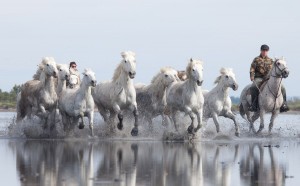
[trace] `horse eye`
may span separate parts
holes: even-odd
[[[229,76],[228,75],[225,76],[228,80]]]
[[[166,77],[168,77],[167,73],[165,76]]]
[[[49,64],[46,65],[49,66]]]
[[[280,65],[279,61],[278,63],[277,61],[277,65]]]
[[[61,68],[60,71],[62,71]]]
[[[87,76],[87,74],[84,75]]]
[[[126,59],[124,62],[127,63]]]
[[[192,71],[195,71],[195,69],[192,69]]]

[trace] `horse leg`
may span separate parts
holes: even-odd
[[[196,114],[197,116],[198,124],[197,128],[194,129],[195,133],[196,132],[202,127],[202,119],[203,111],[204,110],[200,109],[199,110]]]
[[[81,111],[79,115],[81,119],[81,121],[78,126],[79,129],[83,129],[85,125],[84,122],[84,113],[82,112]],[[79,119],[78,118],[76,123],[77,124]]]
[[[216,132],[219,133],[220,131],[219,123],[218,118],[218,117],[217,113],[213,112],[212,115],[212,117],[216,127]]]
[[[133,114],[135,118],[134,128],[132,129],[131,134],[133,136],[137,136],[138,134],[138,116],[139,114],[137,109],[137,105],[136,101],[133,105]]]
[[[230,119],[233,120],[233,121],[235,125],[235,130],[236,130],[235,134],[238,138],[240,134],[239,130],[239,126],[235,118],[234,114],[230,111],[228,112],[224,115],[225,117]]]
[[[260,112],[255,112],[253,116],[252,116],[250,120],[250,124],[249,133],[252,129],[253,133],[256,133],[254,126],[254,122],[259,118],[260,114]]]
[[[104,122],[107,122],[108,120],[109,119],[107,110],[101,105],[97,105],[98,110],[100,114],[103,118]]]
[[[277,117],[279,112],[277,111],[279,110],[276,110],[272,112],[272,115],[270,120],[269,129],[269,134],[270,134],[273,127],[275,118]]]
[[[264,116],[265,112],[264,109],[261,108],[259,113],[260,119],[260,126],[257,132],[258,135],[263,129],[264,127]]]
[[[195,115],[190,107],[185,106],[185,113],[189,114],[190,117],[192,122],[191,123],[187,130],[189,132],[187,133],[193,134],[194,130],[194,125]]]
[[[113,110],[118,117],[119,123],[117,124],[117,128],[120,130],[124,129],[123,128],[123,113],[122,113],[120,108],[119,105],[116,104],[113,106]]]
[[[89,113],[88,111],[87,116],[89,120],[89,126],[92,138],[94,135],[93,126],[94,116],[94,112],[92,111],[90,112]]]
[[[171,112],[171,122],[173,122],[175,130],[177,131],[175,132],[178,132],[178,128],[176,118],[176,114],[177,112],[176,111],[172,109]]]

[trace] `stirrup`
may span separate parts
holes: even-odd
[[[285,103],[280,107],[280,112],[283,113],[281,112],[286,112],[290,110],[286,103]]]

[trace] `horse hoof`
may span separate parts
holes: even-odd
[[[82,125],[81,123],[78,127],[79,129],[83,129],[84,127],[83,123]]]
[[[260,134],[263,129],[264,128],[259,128],[259,129],[256,133],[256,134]]]
[[[134,127],[131,132],[132,137],[133,136],[137,136],[138,134],[138,128],[136,127]]]
[[[118,122],[117,128],[120,130],[124,129],[123,128],[123,124],[119,123]]]
[[[202,127],[200,126],[198,126],[198,127],[194,129],[194,131],[195,133],[199,131],[198,130]]]
[[[189,134],[193,134],[194,129],[193,131],[194,128],[191,126],[189,126],[187,130]]]

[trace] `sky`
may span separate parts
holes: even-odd
[[[91,68],[95,73],[98,81],[111,80],[115,68],[121,59],[120,52],[130,50],[136,52],[137,68],[137,75],[134,83],[148,83],[161,67],[169,66],[179,70],[184,70],[190,58],[204,60],[204,89],[212,89],[214,80],[219,74],[220,67],[232,67],[235,73],[240,88],[235,92],[230,90],[230,95],[239,96],[243,88],[250,83],[249,70],[252,60],[258,55],[261,44],[268,44],[270,48],[269,56],[273,58],[285,56],[291,75],[283,81],[287,89],[288,96],[300,96],[299,82],[300,78],[299,68],[300,42],[300,1],[296,0],[253,0],[249,1],[231,0],[150,0],[90,0],[86,1],[78,0],[0,0],[0,89],[8,92],[15,84],[19,85],[31,79],[43,57],[48,56],[54,57],[57,63],[68,63],[75,60],[81,73],[85,68]]]

